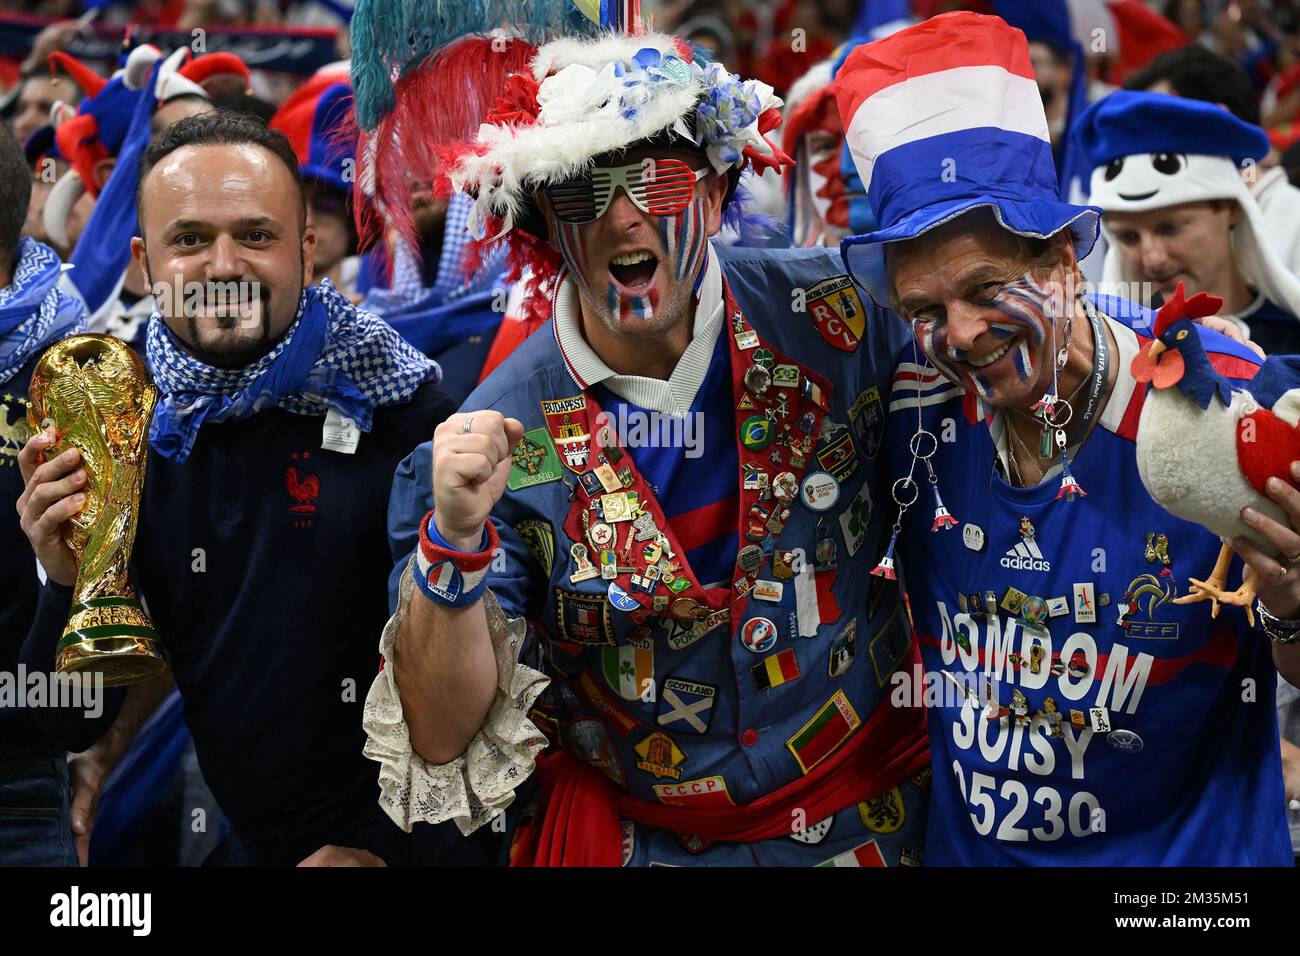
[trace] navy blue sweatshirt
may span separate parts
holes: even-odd
[[[294,863],[325,843],[366,844],[345,834],[358,819],[379,817],[377,764],[363,756],[362,704],[378,667],[378,642],[388,611],[386,580],[391,561],[386,534],[388,498],[395,466],[455,408],[441,388],[427,383],[405,404],[375,409],[372,431],[362,434],[355,455],[321,450],[323,419],[272,409],[238,422],[202,425],[189,459],[181,463],[150,455],[133,558],[135,578],[170,658],[204,776],[242,844],[257,862]],[[50,659],[66,614],[67,590],[48,586],[24,657]],[[110,705],[96,722],[62,714],[57,739],[71,750],[99,738],[118,709]]]
[[[26,400],[32,371],[36,361],[35,356],[10,380],[0,385],[0,583],[0,672],[16,675],[20,649],[33,622],[40,586],[35,559],[21,525],[15,505],[24,488],[17,460],[25,430]],[[42,746],[42,739],[30,711],[26,708],[0,706],[0,758]]]

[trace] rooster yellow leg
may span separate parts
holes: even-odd
[[[1224,544],[1216,561],[1215,567],[1207,580],[1203,581],[1193,578],[1189,578],[1191,593],[1173,600],[1176,604],[1187,604],[1210,599],[1212,603],[1211,618],[1217,618],[1220,601],[1226,600],[1223,589],[1226,583],[1227,573],[1233,554],[1231,546]]]
[[[1223,603],[1232,605],[1243,606],[1251,628],[1255,623],[1253,609],[1257,591],[1258,573],[1248,566],[1244,569],[1242,583],[1237,591],[1220,595]]]

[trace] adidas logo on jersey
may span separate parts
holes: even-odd
[[[1002,567],[1013,570],[1047,572],[1051,571],[1051,564],[1044,556],[1033,538],[1026,538],[1007,551],[1000,563]]]

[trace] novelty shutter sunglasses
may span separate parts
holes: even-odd
[[[694,170],[683,161],[672,159],[661,159],[648,164],[637,163],[616,167],[595,167],[590,172],[543,188],[559,220],[568,223],[584,223],[596,220],[606,212],[618,187],[622,186],[635,206],[649,214],[663,216],[678,213],[690,204],[696,183],[709,173],[709,169]]]

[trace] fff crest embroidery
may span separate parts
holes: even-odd
[[[320,482],[317,475],[306,470],[306,463],[311,457],[311,451],[291,452],[290,459],[295,463],[287,467],[285,474],[285,487],[290,500],[289,511],[294,520],[294,527],[310,527],[312,522],[309,516],[315,514],[317,507],[315,503],[320,493]]]
[[[27,421],[27,404],[22,397],[11,394],[5,394],[0,405],[0,466],[16,466],[18,453],[34,433]]]
[[[807,304],[819,333],[826,342],[837,349],[851,353],[857,349],[865,329],[865,309],[851,278],[845,274],[821,281],[807,290]]]

